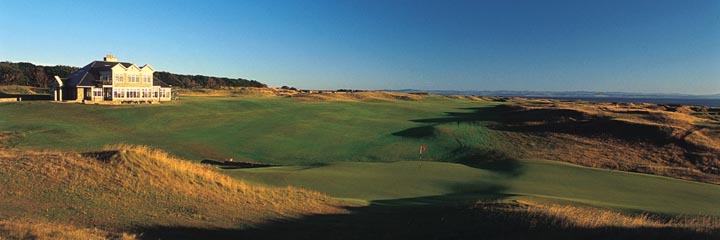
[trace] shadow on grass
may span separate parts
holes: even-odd
[[[457,162],[471,167],[488,170],[510,177],[517,177],[523,173],[524,169],[519,160],[511,157],[504,152],[492,149],[486,150],[477,150],[470,152],[472,153],[462,155]]]
[[[636,228],[616,227],[588,228],[563,226],[560,219],[548,215],[544,216],[533,215],[529,216],[511,212],[505,212],[498,208],[472,208],[472,204],[456,202],[458,204],[426,204],[408,205],[407,202],[446,202],[447,198],[463,197],[461,196],[443,196],[437,197],[405,199],[377,202],[365,207],[348,207],[349,214],[310,215],[294,219],[284,219],[273,221],[250,228],[240,229],[212,229],[189,227],[152,227],[139,229],[142,234],[142,239],[718,239],[720,232],[699,232],[687,229],[664,227],[644,227]],[[485,199],[496,199],[504,196],[490,194]]]
[[[613,227],[591,228],[569,226],[557,217],[536,213],[532,215],[501,208],[477,208],[473,203],[477,201],[496,201],[508,198],[504,186],[460,185],[452,190],[458,193],[439,196],[373,201],[369,206],[357,207],[346,207],[348,214],[309,215],[296,218],[278,219],[249,228],[221,229],[157,226],[138,229],[144,239],[720,239],[720,233],[716,230],[701,232],[690,229],[670,227]],[[526,111],[516,107],[503,105],[497,107],[471,108],[472,112],[447,113],[449,117],[417,120],[413,122],[429,123],[433,125],[410,128],[392,134],[398,136],[412,138],[423,138],[434,137],[436,124],[457,122],[489,121],[497,123],[493,128],[510,131],[566,131],[568,122],[574,124],[575,128],[586,128],[586,124],[598,120],[574,111]],[[503,174],[509,177],[516,177],[522,174],[523,167],[519,161],[500,151],[458,148],[458,158],[451,161]],[[528,125],[527,122],[543,122],[538,125]]]
[[[251,162],[233,161],[221,161],[209,159],[205,159],[200,162],[203,164],[212,165],[217,166],[223,169],[240,169],[253,168],[276,167],[281,165],[270,164],[258,163]]]
[[[415,138],[425,138],[434,136],[434,132],[435,130],[434,126],[422,126],[420,127],[416,127],[410,128],[400,131],[393,133],[393,135],[402,137]]]
[[[469,110],[469,112],[446,112],[447,117],[411,120],[412,122],[425,123],[430,123],[431,125],[410,128],[392,133],[393,135],[403,137],[420,139],[436,137],[436,126],[440,124],[453,123],[476,122],[485,122],[490,124],[482,124],[486,127],[496,129],[509,130],[500,124],[491,124],[502,122],[504,118],[504,113],[518,110],[518,107],[507,105],[499,105],[494,107],[460,108],[458,110]],[[453,149],[449,149],[448,157],[439,160],[442,161],[460,163],[472,167],[489,170],[509,176],[516,176],[521,174],[522,169],[519,161],[507,153],[497,149],[487,148],[481,149],[464,145],[458,141],[459,146]]]
[[[82,156],[91,158],[96,159],[99,161],[108,163],[109,162],[116,156],[119,154],[119,151],[97,151],[95,152],[89,152],[80,154],[82,155]]]
[[[518,132],[535,133],[545,132],[578,134],[589,136],[605,136],[609,135],[623,139],[640,139],[656,141],[660,139],[659,145],[665,143],[672,133],[672,129],[654,125],[629,122],[616,120],[606,116],[598,116],[571,109],[555,109],[551,108],[537,109],[529,109],[521,106],[511,105],[499,105],[494,107],[460,108],[468,112],[446,112],[447,117],[410,120],[419,123],[428,123],[432,125],[410,128],[393,133],[393,135],[412,138],[424,138],[434,136],[435,126],[439,124],[473,122],[486,122],[485,126],[495,130]]]
[[[355,207],[344,207],[349,212],[345,214],[327,214],[303,216],[299,218],[280,219],[243,229],[214,229],[190,227],[174,227],[160,226],[141,228],[137,230],[142,233],[142,239],[358,239],[379,238],[383,239],[414,238],[426,239],[435,236],[454,236],[460,222],[455,221],[460,213],[467,211],[474,201],[479,199],[494,200],[506,197],[500,193],[504,188],[494,186],[469,194],[453,194],[437,196],[373,201],[369,206]],[[469,216],[473,214],[461,214]]]

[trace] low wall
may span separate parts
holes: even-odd
[[[8,94],[0,93],[0,99],[13,99],[23,101],[35,101],[52,100],[52,99],[51,95],[45,94]],[[7,101],[12,101],[10,100],[4,100]]]
[[[0,102],[13,102],[20,101],[20,98],[18,97],[12,97],[10,98],[0,98]]]

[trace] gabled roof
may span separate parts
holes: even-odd
[[[96,80],[100,79],[100,72],[108,71],[115,66],[119,64],[125,68],[129,68],[135,64],[124,62],[93,61],[89,64],[78,70],[70,74],[64,81],[64,85],[78,87],[76,86],[89,87],[97,85]],[[160,80],[153,77],[153,86],[170,87]]]
[[[154,77],[153,78],[153,86],[168,87],[172,87],[161,80]]]
[[[67,78],[65,85],[72,86],[95,86],[95,80],[99,79],[100,72],[109,70],[116,65],[121,64],[125,67],[133,65],[132,63],[118,62],[94,61],[93,62],[74,72],[70,75]]]
[[[153,67],[148,64],[146,64],[140,67],[141,70],[147,69],[146,68],[151,70],[154,71],[155,71]]]

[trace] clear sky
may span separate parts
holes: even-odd
[[[720,93],[720,0],[669,0],[605,0],[451,1],[328,0],[268,1],[28,1],[0,0],[0,61],[25,61],[41,64],[82,66],[109,53],[115,54],[120,60],[143,64],[148,63],[158,70],[178,73],[250,78],[275,86],[289,85],[301,88],[328,89],[346,88],[361,89],[485,90],[616,91],[709,94]]]

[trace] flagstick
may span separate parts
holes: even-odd
[[[419,168],[423,167],[422,166],[422,159],[423,147],[421,144],[419,154],[419,162],[420,160],[418,167]]]

